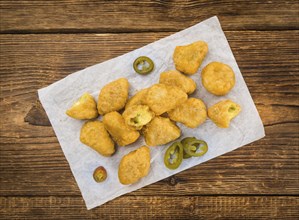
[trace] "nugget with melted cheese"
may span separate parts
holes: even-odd
[[[146,103],[150,108],[156,115],[160,115],[175,108],[177,106],[187,100],[187,94],[177,87],[176,86],[172,86],[161,84],[156,84],[149,88],[149,89],[146,96]]]
[[[175,66],[176,69],[186,74],[191,75],[195,74],[198,70],[208,51],[208,44],[203,41],[198,41],[191,44],[182,46],[177,46],[174,51],[173,58]]]
[[[97,105],[93,97],[93,96],[88,93],[84,93],[66,112],[67,115],[73,118],[78,119],[82,119],[80,120],[87,119],[93,119],[97,117],[98,115],[97,109]]]
[[[171,71],[167,71],[160,74],[160,78],[159,83],[166,84],[166,85],[175,86],[179,88],[183,91],[188,94],[192,94],[195,90],[196,88],[196,84],[193,79],[192,79],[188,77],[176,70],[169,70]]]
[[[97,107],[98,109],[98,113],[102,115],[103,115],[110,112],[121,110],[125,105],[128,98],[129,84],[128,80],[125,78],[121,78],[119,79],[109,83],[103,87],[99,94]]]
[[[80,141],[84,144],[90,147],[95,150],[99,153],[104,156],[110,156],[115,152],[114,143],[106,130],[103,123],[99,121],[88,121],[82,126],[80,136]]]
[[[218,96],[226,95],[233,88],[235,84],[235,75],[231,67],[223,63],[217,62],[211,62],[203,69],[201,74],[203,86],[211,93]]]
[[[204,123],[207,118],[207,112],[206,107],[202,100],[195,98],[189,98],[188,100],[169,112],[168,113],[170,119],[174,121],[183,123],[186,126],[191,128],[195,128]]]
[[[105,127],[116,143],[120,146],[125,146],[135,142],[138,138],[139,138],[140,134],[139,132],[131,128],[127,125],[126,124],[124,119],[121,114],[115,111],[113,112],[107,113],[103,118],[103,122]]]
[[[145,141],[148,146],[152,146],[163,145],[175,140],[180,137],[181,133],[180,128],[176,126],[174,122],[173,122],[168,118],[157,116],[151,122],[146,125],[142,131],[144,135]]]
[[[126,124],[132,128],[136,130],[141,130],[143,126],[149,123],[155,115],[150,109],[148,106],[144,105],[133,105],[125,110],[122,114]]]
[[[219,127],[224,128],[228,128],[230,124],[230,121],[234,118],[239,114],[241,110],[241,106],[236,103],[230,100],[223,100],[210,107],[208,110],[208,117]]]
[[[150,168],[150,150],[147,146],[143,146],[133,151],[124,156],[121,160],[119,165],[118,174],[119,179],[120,183],[124,184],[125,185],[132,184],[138,181],[142,178],[148,175]]]

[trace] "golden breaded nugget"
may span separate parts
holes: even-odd
[[[162,84],[156,84],[151,87],[150,87],[146,96],[146,103],[150,108],[156,115],[160,115],[175,108],[177,106],[187,100],[187,94],[177,87],[173,86],[170,86]]]
[[[127,108],[134,105],[145,104],[145,100],[148,89],[146,88],[147,89],[143,89],[139,91],[133,96],[129,99],[125,107],[126,108]]]
[[[123,117],[127,125],[136,130],[141,130],[143,126],[149,123],[155,115],[149,108],[148,106],[144,105],[133,105],[125,110],[123,113]]]
[[[80,136],[80,141],[86,145],[92,148],[102,155],[105,156],[110,156],[115,152],[114,143],[106,130],[103,123],[99,121],[88,121],[82,126]]]
[[[129,153],[122,158],[119,165],[118,175],[120,183],[124,184],[125,185],[132,184],[136,182],[142,178],[148,175],[150,168],[150,150],[147,146],[142,146],[136,150]]]
[[[66,113],[69,116],[76,119],[92,119],[97,117],[98,115],[96,103],[93,97],[88,93],[84,93],[72,106],[72,107],[67,110]]]
[[[208,51],[208,44],[202,41],[198,41],[191,44],[183,46],[178,46],[176,47],[173,55],[173,59],[175,64],[175,68],[183,73],[191,75],[196,73],[205,57]]]
[[[194,98],[189,98],[188,100],[169,112],[168,113],[170,119],[179,122],[183,123],[186,126],[191,128],[195,128],[202,124],[207,118],[207,112],[205,104],[200,99]]]
[[[194,92],[196,88],[196,84],[193,79],[192,79],[188,77],[176,70],[169,70],[171,71],[167,71],[160,74],[160,78],[159,83],[165,84],[171,86],[176,86],[186,93],[188,94],[192,94]]]
[[[157,116],[148,124],[147,124],[143,130],[143,132],[146,144],[150,146],[164,145],[180,137],[181,133],[180,128],[176,126],[174,122],[173,122],[168,118]]]
[[[139,132],[133,129],[126,125],[124,118],[117,112],[113,112],[107,113],[103,118],[103,122],[105,127],[116,143],[120,146],[125,146],[130,144],[134,142],[138,139],[140,135]]]
[[[121,78],[119,79],[114,81],[104,86],[100,92],[98,99],[98,106],[97,104],[99,114],[103,115],[110,112],[115,111],[121,110],[125,105],[128,98],[129,84],[127,79],[125,78]]]
[[[241,111],[241,107],[237,104],[230,100],[223,100],[210,107],[208,110],[208,115],[211,120],[219,127],[224,128],[228,128],[231,120],[237,116],[240,112]]]
[[[235,83],[235,75],[233,71],[230,66],[227,65],[219,62],[211,62],[203,69],[201,74],[202,78],[202,83],[205,88],[211,93],[218,96],[225,95],[234,87]]]

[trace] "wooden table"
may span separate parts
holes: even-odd
[[[299,45],[298,30],[299,23],[298,14],[299,6],[297,1],[185,1],[181,0],[167,1],[78,1],[72,0],[52,1],[1,1],[1,133],[0,176],[1,180],[0,213],[2,219],[115,219],[216,219],[220,218],[233,219],[299,219],[299,104],[298,95],[299,91],[298,58]],[[266,138],[171,177],[111,201],[100,207],[87,211],[79,190],[48,119],[37,98],[37,90],[65,77],[73,72],[133,50],[195,24],[214,15],[218,16],[265,126]]]

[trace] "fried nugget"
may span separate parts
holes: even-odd
[[[146,96],[146,103],[150,108],[156,115],[160,115],[175,108],[177,106],[187,100],[187,94],[177,87],[176,86],[172,86],[161,84],[156,84],[151,87],[150,87]]]
[[[129,84],[127,79],[125,78],[121,78],[119,79],[114,81],[104,86],[100,92],[98,99],[98,104],[97,106],[99,114],[103,115],[110,112],[115,111],[121,110],[125,105],[128,98]]]
[[[186,126],[191,128],[195,128],[204,123],[207,118],[207,112],[206,107],[202,100],[195,98],[189,98],[188,100],[169,112],[168,113],[170,119],[174,121],[183,123]]]
[[[142,146],[136,150],[129,153],[122,158],[119,165],[118,175],[120,183],[124,184],[125,185],[132,184],[136,182],[142,178],[148,175],[150,168],[150,150],[147,146]]]
[[[110,156],[115,152],[114,143],[106,130],[103,123],[99,121],[88,121],[82,126],[80,136],[80,141],[84,144],[90,147],[95,150],[99,153],[104,156]]]
[[[164,145],[180,137],[181,133],[180,128],[176,126],[174,122],[173,122],[168,118],[157,116],[148,124],[147,124],[143,130],[143,132],[146,144],[150,146]]]
[[[205,88],[211,93],[218,96],[225,95],[234,87],[235,83],[235,75],[231,67],[223,63],[217,62],[211,62],[203,69],[201,74],[202,78],[202,83]]]
[[[241,109],[240,105],[237,104],[230,100],[223,100],[210,107],[208,110],[208,115],[211,120],[219,127],[224,128],[228,128],[231,120],[237,116],[240,113]]]
[[[125,107],[126,109],[130,107],[130,106],[142,104],[145,104],[145,101],[146,95],[148,91],[147,87],[146,89],[143,89],[139,91],[133,96],[129,99]]]
[[[131,128],[127,125],[126,124],[124,118],[119,113],[114,111],[114,112],[107,113],[103,118],[103,122],[105,127],[116,143],[120,146],[125,146],[130,144],[134,142],[138,139],[140,135],[139,132]]]
[[[191,75],[196,73],[205,57],[208,51],[208,44],[202,41],[198,41],[191,44],[183,46],[178,46],[176,47],[173,55],[173,59],[175,64],[175,68],[183,73]]]
[[[123,113],[123,117],[127,125],[136,130],[141,130],[143,126],[149,123],[155,115],[149,108],[148,106],[144,105],[133,105],[125,110]]]
[[[69,116],[76,119],[92,119],[97,117],[98,115],[96,103],[93,97],[88,93],[84,93],[72,106],[72,107],[67,110],[66,113]]]
[[[192,79],[188,77],[176,70],[169,70],[171,71],[167,71],[160,74],[160,78],[159,83],[165,84],[171,86],[176,86],[186,93],[188,94],[192,94],[194,92],[196,88],[196,84],[193,79]]]

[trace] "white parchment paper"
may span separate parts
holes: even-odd
[[[212,17],[198,24],[136,50],[118,57],[74,73],[59,81],[45,88],[38,90],[39,98],[48,116],[79,187],[88,209],[93,208],[117,197],[168,177],[172,175],[226,153],[261,138],[265,135],[263,125],[226,38],[216,17]],[[159,81],[159,76],[162,71],[174,69],[172,57],[175,46],[188,44],[198,40],[202,40],[208,43],[209,49],[208,54],[197,73],[191,76],[197,83],[197,90],[192,96],[202,99],[208,107],[221,100],[229,98],[241,105],[242,111],[232,122],[229,128],[225,129],[218,128],[209,118],[204,124],[195,129],[190,129],[178,123],[182,131],[181,139],[188,136],[194,136],[207,142],[209,146],[208,152],[202,157],[185,160],[177,170],[171,171],[164,166],[163,157],[167,146],[151,147],[151,169],[148,176],[136,183],[128,186],[120,184],[117,176],[120,159],[126,154],[145,144],[142,136],[135,144],[124,147],[118,147],[117,152],[110,158],[104,157],[80,142],[79,137],[81,127],[84,121],[76,120],[67,116],[65,112],[72,104],[78,98],[85,92],[93,94],[96,99],[102,87],[108,83],[121,77],[126,77],[131,85],[130,95],[143,88],[148,87]],[[228,95],[222,97],[218,97],[208,93],[201,84],[200,73],[203,67],[213,61],[219,61],[230,65],[236,74],[236,85]],[[155,70],[147,76],[141,76],[135,73],[132,67],[133,61],[138,57],[144,55],[149,57],[155,62]],[[101,164],[106,168],[108,175],[107,181],[99,184],[92,179],[93,170]]]

